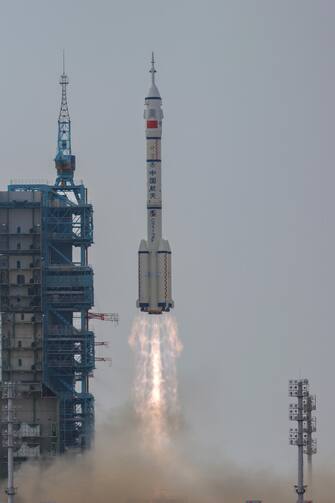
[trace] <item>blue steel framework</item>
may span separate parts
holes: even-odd
[[[88,312],[93,304],[93,270],[88,264],[88,249],[93,242],[93,207],[87,200],[87,191],[83,184],[76,185],[74,181],[75,157],[71,152],[71,124],[67,102],[67,86],[69,82],[63,66],[63,73],[60,79],[62,90],[61,106],[58,121],[58,130],[57,151],[55,159],[57,174],[55,185],[51,186],[42,184],[21,184],[9,185],[8,191],[38,191],[42,193],[41,212],[41,303],[43,342],[42,381],[44,394],[57,396],[59,405],[58,452],[62,453],[68,449],[77,447],[86,448],[90,447],[94,430],[94,398],[89,392],[89,378],[95,367],[95,356],[94,333],[88,329]],[[24,207],[25,203],[20,203],[20,207]],[[32,204],[27,202],[27,207]]]
[[[88,264],[88,247],[93,243],[93,207],[87,201],[87,194],[84,185],[50,186],[49,185],[9,185],[8,191],[38,191],[42,192],[41,215],[41,267],[42,273],[41,296],[41,310],[43,317],[43,348],[42,379],[45,394],[57,395],[59,402],[59,429],[58,450],[63,453],[67,448],[80,447],[85,448],[90,446],[94,428],[94,398],[89,392],[89,378],[95,366],[94,333],[88,328],[88,310],[93,306],[93,270]],[[75,262],[75,249],[79,250],[79,260]]]

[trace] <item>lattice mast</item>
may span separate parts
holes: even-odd
[[[63,71],[60,77],[60,83],[62,91],[61,94],[61,103],[58,121],[58,127],[57,150],[55,159],[55,163],[57,171],[57,176],[55,185],[62,186],[69,186],[73,185],[73,179],[75,168],[75,157],[71,151],[71,122],[67,100],[67,87],[69,83],[69,79],[65,71],[65,56],[63,51]]]

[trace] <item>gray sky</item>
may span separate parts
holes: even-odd
[[[164,233],[172,245],[175,310],[184,347],[179,363],[181,405],[191,434],[203,458],[229,458],[241,464],[285,470],[294,466],[297,452],[288,446],[287,380],[298,376],[309,377],[318,399],[319,464],[334,458],[334,301],[335,278],[334,197],[334,119],[335,115],[334,2],[302,0],[226,1],[49,1],[1,1],[0,34],[1,60],[1,185],[4,189],[10,178],[53,180],[57,118],[60,100],[61,50],[65,47],[70,86],[69,97],[73,131],[73,150],[77,157],[77,180],[84,179],[95,207],[95,244],[90,261],[95,267],[96,310],[120,312],[121,324],[116,330],[106,323],[95,324],[98,339],[111,341],[106,354],[113,356],[113,367],[99,365],[95,381],[98,422],[110,411],[129,400],[134,360],[126,340],[136,311],[138,242],[146,233],[145,196],[145,148],[142,105],[148,88],[150,52],[154,49],[157,59],[157,79],[164,106],[163,160]]]

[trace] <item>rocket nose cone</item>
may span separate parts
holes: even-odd
[[[150,88],[148,93],[147,98],[161,98],[159,91],[155,83],[153,83]]]

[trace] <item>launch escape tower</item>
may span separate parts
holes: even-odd
[[[63,67],[60,83],[62,90],[61,106],[58,121],[58,138],[55,162],[57,173],[55,184],[9,184],[7,192],[0,192],[0,303],[2,338],[1,360],[2,368],[2,382],[16,382],[16,433],[19,440],[14,455],[17,462],[33,457],[46,457],[65,452],[69,448],[88,448],[91,443],[94,426],[94,398],[89,392],[89,379],[95,366],[94,333],[88,327],[88,310],[93,306],[93,270],[88,264],[88,250],[93,242],[93,207],[87,200],[87,190],[83,184],[76,184],[74,180],[75,158],[71,151],[71,124],[67,102],[67,92],[68,78]],[[3,462],[6,455],[6,450],[2,448],[1,455]]]

